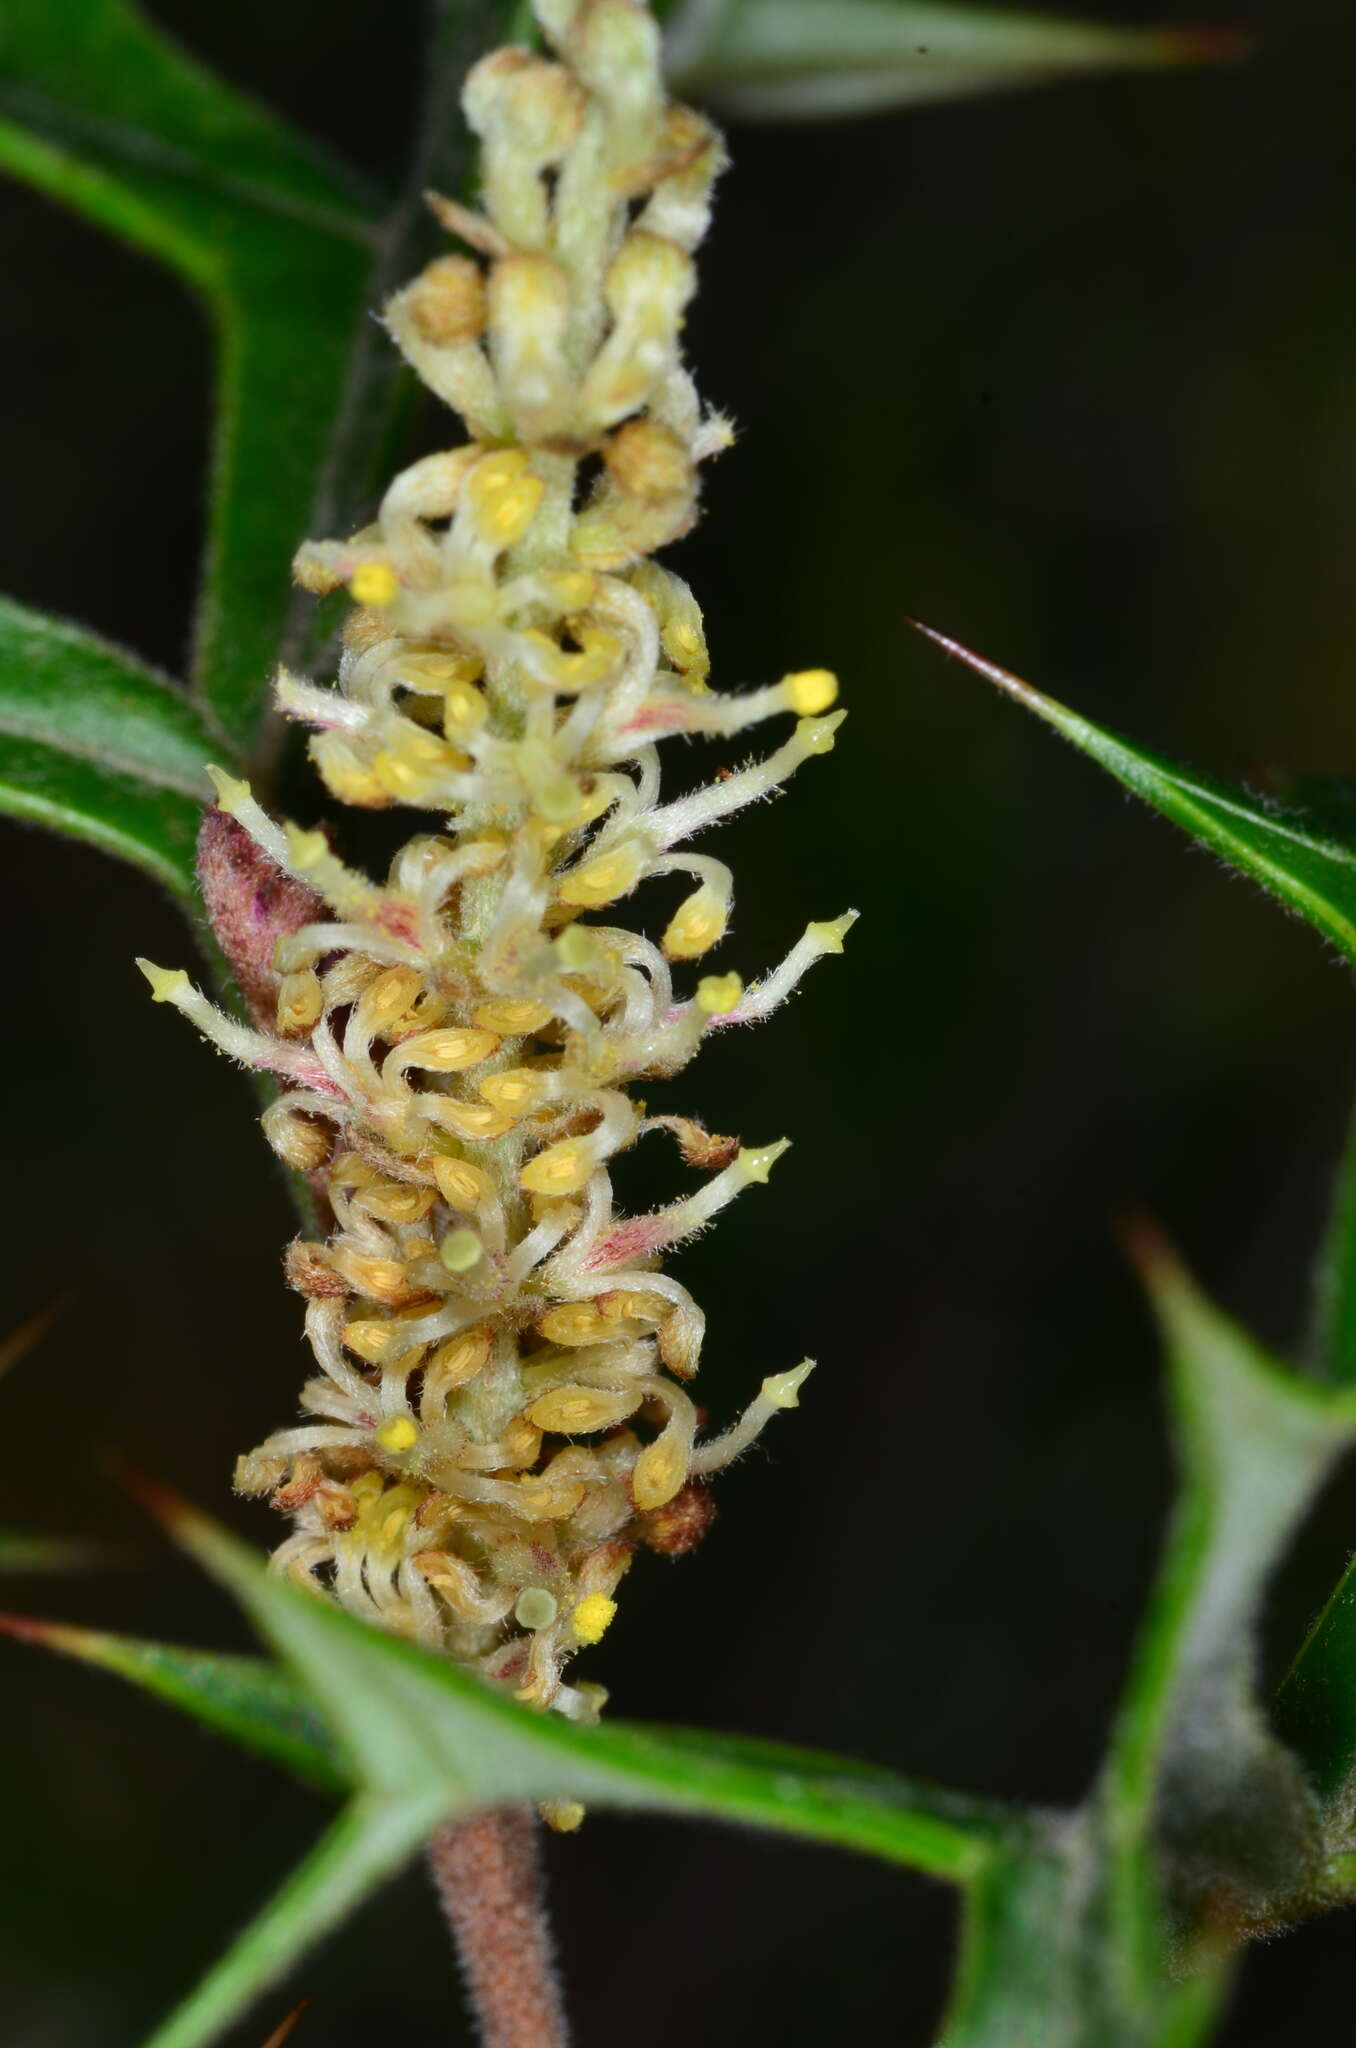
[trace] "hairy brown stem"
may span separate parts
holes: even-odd
[[[553,1943],[545,1905],[535,1817],[526,1808],[491,1811],[441,1829],[427,1846],[429,1867],[454,1939],[484,2048],[567,2048],[569,2036],[555,1965]]]

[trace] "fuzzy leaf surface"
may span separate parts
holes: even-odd
[[[938,2048],[1193,2048],[1210,2039],[1228,1984],[1228,1969],[1216,1965],[1174,1982],[1159,1975],[1145,1996],[1125,1982],[1117,1929],[1109,1917],[1108,1854],[1100,1815],[1091,1808],[1073,1815],[1033,1816],[1023,1837],[996,1857],[970,1889],[965,1904],[959,1965]]]
[[[1163,1903],[1180,1921],[1230,1926],[1242,1936],[1319,1887],[1324,1850],[1320,1817],[1298,1762],[1274,1734],[1256,1700],[1256,1621],[1265,1584],[1336,1459],[1356,1438],[1356,1391],[1324,1387],[1281,1366],[1208,1302],[1161,1243],[1145,1234],[1140,1257],[1167,1348],[1180,1470],[1179,1500],[1162,1568],[1135,1659],[1103,1786],[1105,1824],[1112,1860],[1113,1903],[1126,1939],[1122,1962],[1128,1981],[1148,1988],[1158,1979]]]
[[[195,837],[202,803],[209,790],[204,765],[221,754],[200,713],[173,684],[124,651],[64,621],[53,620],[0,598],[0,810],[81,837],[148,870],[187,904],[193,902]]]
[[[919,627],[926,636],[1029,709],[1130,790],[1237,871],[1249,877],[1329,939],[1350,960],[1356,963],[1356,831],[1348,840],[1316,806],[1279,803],[1179,765],[1089,721],[1002,668],[931,628]]]
[[[738,119],[807,119],[844,117],[1039,84],[1090,73],[1147,69],[1217,60],[1236,51],[1237,39],[1220,31],[1174,27],[1121,27],[1057,16],[945,4],[909,4],[909,0],[690,0],[669,13],[667,35],[671,66],[679,92],[706,99]]]
[[[8,0],[0,24],[0,166],[168,264],[207,302],[219,345],[217,427],[209,499],[209,541],[194,663],[194,685],[213,720],[242,754],[255,738],[268,678],[286,636],[292,604],[286,565],[302,536],[340,406],[351,343],[365,299],[373,236],[371,203],[355,181],[273,115],[198,65],[127,0],[83,0],[77,9],[53,7],[48,0]]]

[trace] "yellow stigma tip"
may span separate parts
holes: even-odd
[[[791,673],[783,680],[790,708],[802,717],[820,714],[828,710],[837,699],[839,687],[837,677],[830,671],[820,668]]]
[[[399,592],[398,578],[389,564],[381,562],[370,562],[359,565],[350,579],[349,589],[354,601],[361,605],[379,607],[391,604]]]
[[[707,975],[698,982],[694,1000],[698,1009],[709,1015],[715,1016],[727,1014],[736,1009],[743,994],[742,980],[736,972],[732,971],[724,975]]]
[[[162,968],[147,959],[138,957],[136,964],[150,985],[153,1000],[159,1003],[168,1001],[174,1003],[192,986],[185,970],[170,970]]]
[[[576,1640],[582,1645],[588,1646],[598,1643],[617,1613],[617,1602],[599,1592],[584,1596],[573,1611],[571,1623]]]
[[[798,1367],[764,1379],[761,1390],[763,1398],[774,1407],[788,1409],[798,1407],[798,1391],[815,1367],[816,1360],[806,1358]]]
[[[855,910],[850,910],[835,920],[810,923],[806,928],[805,936],[815,942],[823,953],[841,954],[844,949],[844,938],[860,914]]]
[[[418,1430],[412,1419],[403,1415],[396,1415],[383,1422],[376,1431],[377,1442],[387,1451],[400,1452],[410,1449],[418,1439]]]
[[[237,816],[240,808],[251,798],[251,788],[248,781],[232,776],[218,766],[209,764],[206,772],[215,789],[218,809],[228,816]]]
[[[766,1184],[772,1167],[788,1148],[791,1141],[784,1139],[768,1146],[759,1148],[742,1148],[737,1156],[736,1163],[748,1181]]]
[[[797,736],[807,753],[814,755],[826,754],[834,748],[836,731],[846,715],[846,711],[838,711],[824,717],[801,717],[796,729]]]

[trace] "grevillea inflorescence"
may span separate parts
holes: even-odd
[[[731,1430],[701,1442],[691,1396],[704,1318],[660,1260],[772,1167],[784,1144],[746,1148],[680,1115],[647,1116],[632,1084],[677,1073],[712,1031],[766,1017],[818,956],[839,951],[851,916],[810,926],[784,962],[756,984],[690,968],[722,940],[732,906],[729,869],[686,844],[834,744],[836,680],[812,669],[741,696],[713,692],[700,611],[683,581],[648,558],[694,523],[700,463],[729,444],[729,424],[701,408],[678,345],[723,143],[704,118],[664,99],[657,25],[638,0],[536,0],[555,60],[507,47],[471,71],[463,103],[482,145],[484,213],[434,197],[439,220],[472,254],[442,255],[385,307],[386,325],[416,373],[466,423],[467,442],[416,462],[392,482],[374,524],[346,541],[305,544],[294,573],[307,591],[352,593],[336,686],[279,676],[281,710],[315,728],[309,753],[341,804],[434,812],[377,884],[345,864],[325,833],[278,824],[239,780],[219,772],[200,857],[205,899],[259,1027],[235,1023],[175,972],[144,965],[157,999],[177,1005],[222,1049],[283,1083],[262,1121],[276,1153],[309,1177],[331,1235],[288,1252],[318,1370],[302,1391],[303,1420],[242,1459],[237,1482],[294,1517],[275,1563],[358,1613],[448,1652],[533,1704],[591,1718],[602,1689],[561,1678],[570,1655],[600,1638],[637,1545],[682,1551],[710,1519],[706,1480],[795,1397],[810,1364],[771,1376]],[[657,743],[674,734],[729,736],[785,712],[797,722],[771,756],[662,802]],[[663,1129],[707,1180],[667,1209],[625,1217],[615,1213],[609,1163],[645,1133]],[[693,883],[657,943],[617,923],[614,907],[653,877],[677,874]]]

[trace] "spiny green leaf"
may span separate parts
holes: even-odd
[[[993,1808],[858,1765],[773,1745],[619,1724],[593,1729],[529,1711],[446,1660],[362,1623],[333,1603],[310,1596],[265,1571],[253,1553],[197,1514],[177,1508],[172,1525],[179,1540],[228,1588],[329,1720],[356,1782],[378,1797],[420,1798],[439,1787],[449,1813],[552,1797],[575,1797],[603,1805],[723,1814],[863,1849],[962,1882],[981,1864],[1007,1817]]]
[[[210,540],[193,673],[202,701],[242,752],[255,737],[266,685],[292,612],[286,565],[301,538],[340,404],[352,340],[364,302],[374,240],[371,210],[354,182],[276,119],[195,64],[125,0],[84,0],[76,11],[53,8],[47,0],[9,0],[0,29],[0,165],[170,264],[206,299],[219,342],[219,410],[211,489]]]
[[[1094,72],[1144,69],[1221,60],[1239,52],[1239,38],[1226,31],[1185,28],[1129,28],[1036,14],[945,4],[908,4],[908,0],[690,0],[670,13],[667,37],[672,71],[682,92],[714,101],[722,110],[743,118],[798,119],[846,116],[1031,85]]]
[[[214,1525],[163,1497],[157,1505],[183,1544],[232,1592],[332,1730],[340,1770],[359,1790],[343,1818],[207,1979],[157,2035],[149,2048],[202,2048],[293,1961],[443,1823],[481,1808],[568,1798],[627,1810],[652,1809],[728,1818],[868,1851],[965,1886],[976,1878],[1014,1826],[1007,1812],[861,1766],[777,1745],[620,1724],[592,1730],[523,1708],[444,1659],[374,1629],[269,1572],[251,1552]]]
[[[208,788],[204,764],[221,753],[196,709],[169,682],[127,653],[75,627],[0,600],[0,809],[91,841],[145,868],[188,903],[194,898],[193,856],[199,812]]]
[[[1022,680],[933,629],[919,625],[918,630],[1035,713],[1137,795],[1241,873],[1247,875],[1331,940],[1350,959],[1356,961],[1356,840],[1344,841],[1308,808],[1292,808],[1186,769],[1086,720]]]
[[[42,1646],[120,1675],[245,1747],[283,1765],[325,1791],[344,1791],[350,1782],[340,1765],[326,1726],[301,1688],[272,1662],[256,1657],[225,1655],[15,1615],[0,1615],[0,1633]],[[4,1567],[4,1540],[0,1538],[0,1568]]]
[[[1172,1909],[1186,1917],[1225,1898],[1240,1929],[1260,1922],[1317,1883],[1323,1850],[1315,1810],[1294,1760],[1273,1736],[1255,1702],[1255,1621],[1266,1580],[1335,1459],[1356,1437],[1356,1391],[1328,1389],[1281,1366],[1208,1303],[1159,1240],[1141,1231],[1139,1256],[1169,1352],[1182,1488],[1168,1549],[1139,1645],[1104,1780],[1104,1803],[1121,1923],[1133,1940],[1143,1978],[1156,1977],[1162,1948],[1153,1860],[1163,1859]]]

